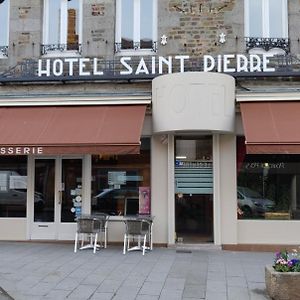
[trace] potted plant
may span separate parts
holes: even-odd
[[[277,300],[295,300],[300,299],[300,256],[296,250],[290,253],[286,250],[276,253],[274,264],[271,266],[265,266],[265,276],[266,288],[269,295],[272,299]]]

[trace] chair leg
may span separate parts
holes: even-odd
[[[124,235],[124,241],[123,250],[123,254],[126,254],[126,246],[127,242],[126,239],[127,237],[125,233]]]
[[[93,252],[94,253],[96,253],[97,245],[98,233],[95,233],[94,245]]]
[[[151,251],[153,248],[152,233],[152,228],[153,224],[151,224],[149,228],[149,247]]]
[[[104,231],[104,248],[107,248],[107,228],[105,228]]]
[[[77,252],[78,240],[78,234],[76,231],[75,239],[74,252],[76,253]]]
[[[144,237],[143,246],[143,256],[145,254],[146,244],[146,239],[147,235],[145,233]]]

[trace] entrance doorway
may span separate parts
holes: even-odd
[[[77,215],[81,214],[82,194],[82,158],[73,158],[51,157],[49,158],[36,158],[34,161],[34,198],[43,199],[42,203],[34,201],[34,205],[31,206],[33,210],[32,214],[33,218],[30,235],[30,239],[50,239],[63,240],[74,239],[74,234],[76,226],[75,220]]]
[[[213,243],[213,221],[213,169],[212,146],[212,136],[202,136],[197,138],[177,137],[175,141],[175,221],[176,239],[177,243],[184,243],[188,244],[199,243]]]

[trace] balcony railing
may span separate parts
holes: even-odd
[[[149,50],[156,53],[157,51],[157,42],[149,41],[134,42],[132,41],[123,41],[120,43],[115,43],[115,53],[118,53],[123,50],[133,51],[144,50]]]
[[[0,55],[1,53],[3,57],[8,57],[8,46],[0,46]]]
[[[74,51],[81,55],[82,51],[82,45],[77,43],[72,44],[70,43],[66,44],[42,44],[41,47],[41,54],[43,55],[48,54],[55,51],[63,52],[68,51]]]
[[[287,55],[290,51],[290,42],[288,38],[271,38],[251,37],[245,37],[246,47],[247,52],[252,49],[255,48],[260,48],[266,50],[264,51],[269,51],[270,49],[277,48],[284,50]]]

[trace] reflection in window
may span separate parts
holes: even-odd
[[[10,1],[8,0],[1,0],[0,3],[0,18],[1,22],[0,31],[0,58],[3,57],[7,57],[8,55],[9,34],[9,5]]]
[[[111,215],[123,215],[150,214],[150,139],[146,138],[142,138],[141,149],[140,154],[134,155],[121,155],[117,156],[113,155],[92,155],[92,182],[91,209],[92,213],[102,212]]]
[[[238,207],[244,212],[239,218],[246,219],[300,219],[300,155],[276,154],[267,154],[261,155],[255,154],[246,154],[244,139],[243,137],[238,137],[237,142],[237,199]]]
[[[0,157],[0,217],[26,217],[27,187],[27,156],[17,156],[15,157]]]
[[[156,36],[156,32],[155,28],[156,24],[156,0],[117,0],[116,37],[116,51],[127,49],[132,49],[136,50],[143,49],[150,49],[155,51]]]
[[[80,47],[81,39],[80,35],[81,21],[81,10],[82,0],[74,0],[70,1],[64,0],[45,0],[44,13],[44,36],[43,55],[51,51],[60,50],[58,51],[73,50],[80,51]]]

